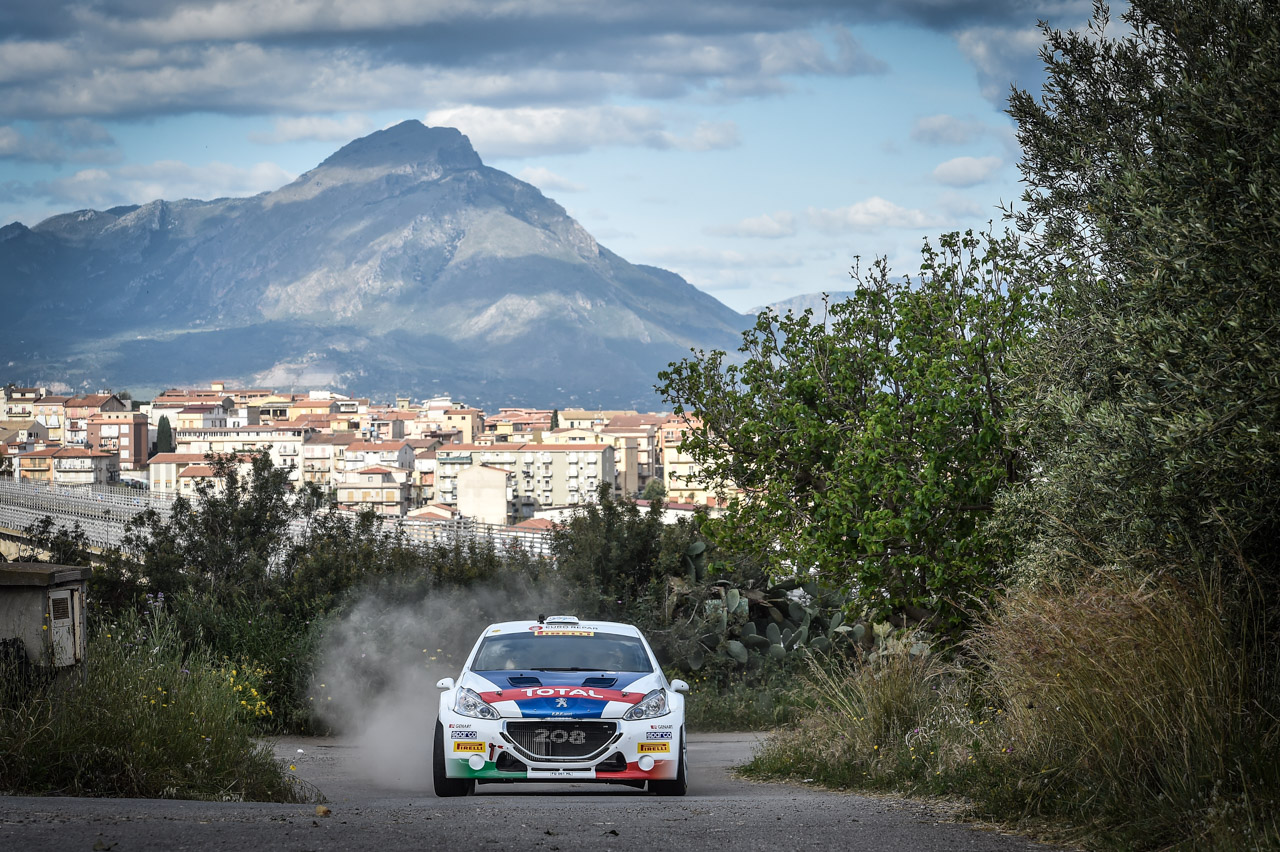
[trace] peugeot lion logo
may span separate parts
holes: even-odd
[[[567,699],[562,697],[556,699],[555,706],[559,708],[563,707],[567,707]]]

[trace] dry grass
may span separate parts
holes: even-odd
[[[1196,589],[1112,577],[1094,586],[1020,588],[1006,597],[951,660],[891,655],[866,664],[816,659],[807,686],[818,705],[792,729],[778,733],[746,771],[757,776],[805,779],[839,787],[968,799],[972,815],[1099,849],[1280,849],[1280,723],[1276,716],[1275,660],[1267,660],[1248,607],[1235,605],[1210,582]]]

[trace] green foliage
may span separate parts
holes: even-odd
[[[597,501],[584,506],[554,531],[552,548],[559,575],[574,593],[579,615],[591,618],[609,616],[619,620],[642,619],[651,611],[650,605],[655,589],[660,589],[668,576],[686,572],[692,563],[688,552],[705,546],[705,542],[697,541],[699,522],[682,520],[674,524],[663,524],[660,504],[651,505],[645,513],[629,498],[615,499],[610,484],[601,484],[597,494]]]
[[[175,451],[175,443],[171,424],[167,416],[162,415],[157,422],[157,431],[156,450],[157,454],[162,453],[171,453]]]
[[[1004,527],[1018,540],[1022,566],[1038,577],[1119,567],[1137,574],[1180,566],[1199,572],[1211,563],[1238,570],[1238,580],[1263,584],[1274,603],[1280,573],[1280,366],[1280,179],[1280,18],[1272,4],[1232,0],[1137,0],[1123,16],[1132,33],[1115,39],[1105,36],[1106,10],[1100,8],[1090,33],[1046,32],[1047,85],[1042,99],[1016,92],[1010,104],[1025,152],[1022,166],[1028,189],[1020,219],[1033,249],[1059,269],[1043,330],[1019,360],[1017,429],[1040,474],[1009,495]]]
[[[51,517],[45,516],[25,527],[23,531],[25,542],[17,561],[37,561],[37,554],[42,551],[47,554],[49,563],[73,566],[90,566],[90,555],[88,538],[78,522],[74,522],[70,528],[57,526]]]
[[[828,316],[763,314],[745,335],[738,362],[719,351],[699,353],[661,373],[661,392],[695,425],[684,446],[712,480],[735,494],[725,517],[706,526],[720,545],[770,559],[779,574],[814,569],[831,582],[849,585],[870,616],[942,626],[959,626],[972,597],[987,595],[1000,576],[1004,543],[988,533],[986,521],[998,487],[1023,475],[1007,426],[1007,405],[1000,375],[1008,354],[1026,338],[1036,296],[1033,274],[1017,264],[1016,240],[969,234],[945,234],[936,246],[925,243],[919,278],[893,279],[884,261],[875,262],[865,279],[855,267],[856,296],[828,308]]]
[[[642,494],[642,498],[648,501],[666,500],[666,490],[665,483],[657,477],[652,477],[646,484]]]
[[[256,741],[245,695],[203,648],[181,640],[174,617],[155,604],[144,614],[130,612],[97,625],[89,650],[86,680],[44,685],[19,704],[0,707],[0,789],[8,793],[295,802],[314,800],[314,791],[292,776],[272,755],[269,747]]]

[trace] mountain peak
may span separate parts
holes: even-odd
[[[320,167],[337,166],[351,168],[381,167],[433,163],[447,169],[468,169],[482,167],[482,161],[471,145],[469,139],[456,129],[444,127],[428,127],[416,120],[408,120],[352,141],[325,160]]]

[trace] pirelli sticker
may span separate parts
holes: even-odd
[[[642,742],[638,744],[637,751],[642,754],[647,753],[670,753],[670,742]]]
[[[486,744],[482,742],[470,741],[455,741],[453,744],[453,750],[456,752],[467,752],[484,753],[487,748]]]
[[[543,629],[534,633],[535,636],[581,636],[592,637],[596,635],[593,631],[587,630],[553,630]]]

